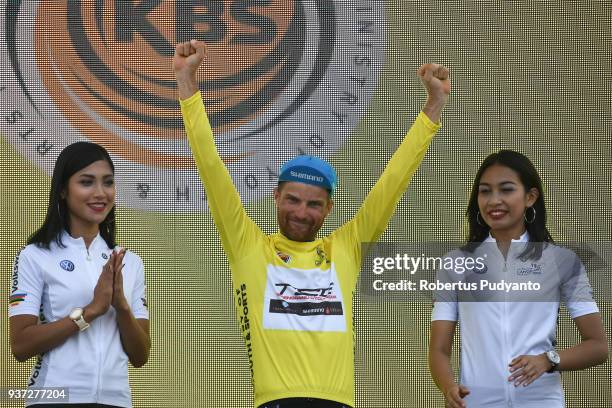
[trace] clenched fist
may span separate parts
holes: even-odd
[[[451,88],[449,69],[439,64],[428,63],[423,65],[416,71],[419,77],[428,94],[428,99],[422,111],[433,121],[439,122],[441,112],[448,101]]]
[[[206,43],[196,40],[191,41],[180,43],[176,45],[173,60],[173,68],[177,82],[180,99],[187,99],[198,91],[197,70],[204,60],[207,52]]]

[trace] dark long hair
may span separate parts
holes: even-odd
[[[532,207],[535,211],[535,220],[530,223],[525,222],[526,228],[529,234],[529,244],[520,256],[524,259],[540,259],[544,242],[554,242],[546,226],[547,215],[541,179],[537,171],[529,159],[522,154],[511,150],[501,150],[490,155],[483,161],[477,173],[472,188],[466,214],[469,228],[466,248],[471,252],[481,243],[489,236],[490,227],[483,222],[480,216],[481,224],[477,218],[479,213],[478,200],[479,186],[482,175],[491,165],[498,164],[509,168],[517,173],[526,191],[536,188],[540,194]]]
[[[51,182],[51,187],[48,206],[44,222],[40,228],[29,237],[27,244],[34,244],[48,249],[51,242],[55,241],[60,247],[65,247],[60,238],[63,230],[70,232],[68,210],[65,199],[62,198],[62,193],[67,187],[68,181],[72,175],[93,163],[100,160],[107,160],[114,174],[114,165],[107,151],[101,146],[93,143],[83,142],[78,142],[68,146],[62,150],[56,161]],[[115,209],[114,206],[99,226],[100,234],[110,248],[114,248],[116,244],[115,237]]]

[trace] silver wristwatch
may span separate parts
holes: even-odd
[[[548,350],[545,354],[552,366],[547,372],[550,373],[554,372],[557,368],[560,362],[560,357],[558,353],[555,349]]]
[[[83,309],[81,308],[76,308],[70,312],[69,318],[78,326],[78,327],[80,331],[84,331],[90,327],[89,323],[86,322],[83,316]]]

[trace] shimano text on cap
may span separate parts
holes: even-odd
[[[332,194],[335,191],[337,183],[337,176],[333,167],[327,162],[314,156],[306,155],[301,155],[290,160],[281,167],[279,178],[279,182],[288,181],[299,182],[319,186],[324,188]]]

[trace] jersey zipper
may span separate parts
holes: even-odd
[[[502,323],[502,334],[503,350],[502,354],[506,359],[511,358],[510,355],[511,349],[509,339],[508,307],[507,300],[507,295],[504,291],[503,297],[504,295],[503,301],[500,306],[502,315],[500,319]],[[494,245],[503,261],[502,280],[505,281],[508,268],[507,265],[507,260],[510,255],[510,247],[504,256],[502,252],[497,245]],[[511,406],[512,397],[511,396],[512,391],[511,383],[504,381],[504,406]]]
[[[99,403],[100,401],[100,394],[102,374],[102,353],[101,336],[97,335],[95,338],[98,350],[97,355],[98,353],[98,377],[96,393],[96,402]],[[91,257],[88,249],[88,259],[91,263]],[[98,323],[100,324],[100,320]],[[96,276],[96,274],[93,275]],[[99,280],[99,275],[98,278]]]
[[[102,349],[99,338],[98,333],[92,333],[94,336],[94,343],[97,349],[96,351],[97,359],[97,373],[96,390],[95,394],[96,398],[96,403],[99,403],[100,399],[101,376],[102,366]],[[88,247],[86,247],[86,258],[90,276],[95,277],[94,265],[92,265],[92,258]],[[94,290],[97,283],[98,279],[94,279]],[[93,329],[94,327],[90,328]]]
[[[508,293],[504,291],[504,309],[505,333],[506,335],[505,340],[508,353],[507,358],[509,363],[511,359],[517,357],[517,356],[510,354],[513,350],[512,337],[512,333],[510,333],[509,312],[511,298],[509,299]],[[506,381],[507,393],[506,407],[513,407],[513,403],[515,392],[515,388],[512,383]],[[513,252],[513,242],[511,242],[504,259],[504,274],[503,278],[505,282],[508,277],[508,260]],[[510,375],[509,371],[505,374]]]

